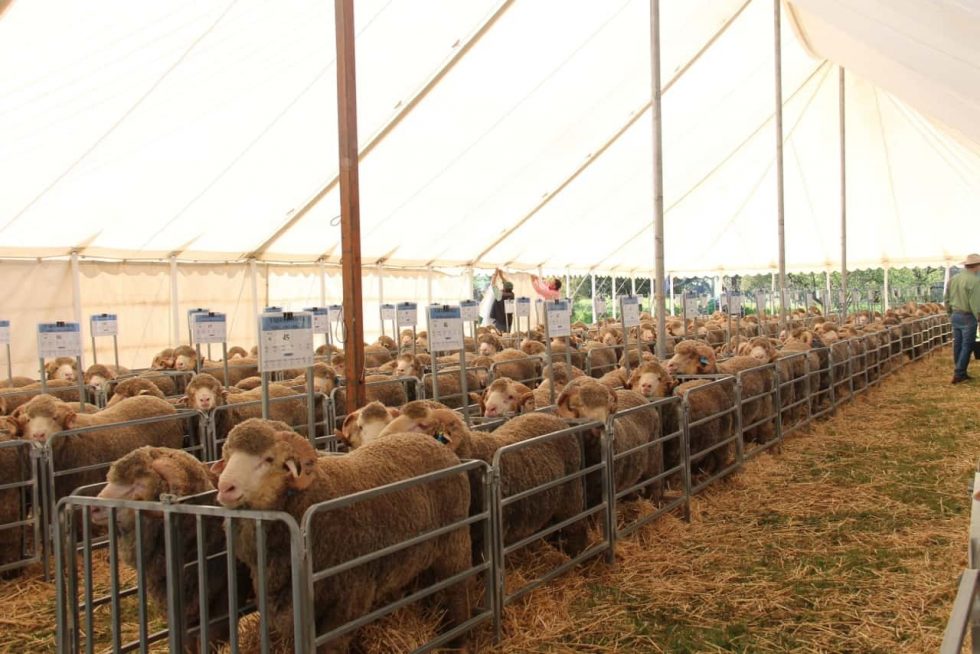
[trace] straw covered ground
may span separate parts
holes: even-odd
[[[965,555],[970,506],[968,490],[980,446],[980,381],[950,387],[947,349],[907,368],[847,406],[835,417],[788,439],[779,454],[763,454],[730,480],[719,483],[693,501],[691,524],[669,515],[619,544],[615,568],[595,560],[506,609],[503,642],[493,648],[488,629],[476,635],[474,649],[497,652],[931,652],[937,650]],[[53,652],[53,589],[34,574],[0,584],[0,652]],[[371,653],[407,651],[430,635],[438,616],[409,608],[363,630],[356,649]],[[511,584],[562,558],[546,545],[530,547],[507,577]]]
[[[761,456],[736,477],[705,492],[693,502],[691,524],[669,516],[620,544],[617,566],[612,570],[597,562],[532,595],[530,602],[508,611],[500,652],[936,652],[965,558],[973,471],[980,447],[980,380],[952,387],[948,348],[895,374],[884,385],[846,406],[836,417],[786,441],[780,454]]]

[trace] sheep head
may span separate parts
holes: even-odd
[[[706,344],[691,340],[684,340],[675,346],[673,357],[667,363],[667,371],[672,375],[713,374],[717,372],[715,354],[713,349]]]
[[[471,399],[479,403],[482,415],[488,417],[495,417],[527,411],[534,409],[534,399],[533,394],[527,386],[505,377],[494,380],[484,391],[483,394],[471,393]]]
[[[156,501],[164,494],[186,496],[213,490],[213,481],[207,467],[191,455],[183,451],[167,448],[144,446],[133,451],[114,462],[107,473],[107,483],[98,496],[103,499],[145,501]],[[92,521],[97,524],[108,523],[108,508],[101,506],[94,506],[91,513]],[[133,525],[134,512],[124,510],[117,514],[123,527]]]
[[[308,440],[294,432],[282,430],[280,423],[253,418],[238,425],[232,430],[223,448],[222,459],[212,465],[211,472],[218,475],[218,502],[228,508],[245,508],[268,511],[280,507],[289,492],[301,492],[310,486],[314,479],[317,453]]]
[[[583,377],[572,380],[566,385],[557,399],[557,415],[563,418],[580,419],[603,422],[617,410],[618,402],[615,391],[594,379]]]
[[[126,398],[142,395],[151,395],[165,400],[165,397],[158,387],[149,380],[144,378],[135,377],[124,380],[116,385],[112,396],[107,403],[107,408],[113,406]]]
[[[197,360],[197,352],[193,347],[187,346],[180,346],[174,350],[174,369],[184,371],[196,370]]]
[[[637,368],[633,370],[625,388],[636,391],[648,399],[669,397],[676,383],[668,372],[658,361],[647,361]]]
[[[53,380],[58,379],[73,382],[76,378],[78,373],[76,359],[71,357],[59,357],[51,361],[46,362],[45,367],[45,375],[48,380]]]
[[[47,395],[38,395],[16,409],[12,416],[18,423],[19,431],[26,439],[46,442],[53,434],[73,428],[77,416],[75,410],[68,404],[53,396]]]
[[[398,409],[386,407],[379,401],[373,401],[360,409],[347,415],[337,435],[351,450],[360,447],[377,438],[388,424],[399,417],[400,413]]]
[[[206,412],[226,403],[228,392],[216,378],[206,373],[201,373],[194,376],[186,387],[185,394],[180,400],[180,404],[199,411]]]

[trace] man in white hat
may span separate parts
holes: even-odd
[[[954,374],[952,380],[953,385],[970,379],[967,369],[974,345],[980,313],[980,263],[980,254],[970,254],[962,264],[965,269],[953,277],[948,284],[945,299],[946,308],[951,320],[953,335]]]

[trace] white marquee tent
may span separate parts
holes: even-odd
[[[340,251],[336,85],[333,3],[323,0],[176,0],[172,2],[12,0],[0,16],[0,276],[6,294],[0,314],[25,330],[14,351],[22,371],[32,366],[32,322],[114,309],[128,327],[123,343],[123,365],[145,364],[149,352],[180,338],[183,310],[202,303],[235,316],[231,340],[251,343],[252,308],[270,303],[292,306],[338,301]],[[515,270],[598,271],[648,276],[654,267],[648,0],[356,0],[362,247],[365,266],[365,304],[403,299],[457,300],[466,292],[463,278],[426,270],[503,266]],[[840,263],[840,163],[838,66],[845,68],[849,267],[947,264],[965,254],[980,190],[980,7],[964,0],[789,0],[782,9],[786,254],[788,270],[834,270]],[[772,0],[661,0],[666,269],[671,275],[773,271],[777,261]],[[373,309],[366,311],[368,333],[377,329]]]

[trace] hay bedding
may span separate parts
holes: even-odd
[[[503,641],[494,648],[488,628],[476,634],[473,650],[503,652],[924,652],[937,650],[965,555],[970,506],[968,490],[977,453],[979,381],[950,388],[946,349],[940,354],[906,368],[841,410],[838,416],[786,441],[779,456],[764,454],[729,481],[714,486],[693,501],[691,524],[667,515],[619,544],[615,568],[594,560],[506,609]],[[33,569],[29,576],[0,583],[0,652],[54,651],[53,590]],[[355,648],[363,653],[409,651],[430,636],[439,616],[408,608],[362,630]],[[522,583],[546,564],[558,563],[562,557],[543,544],[529,547],[509,562],[508,583]],[[243,645],[253,644],[254,620],[242,621]]]

